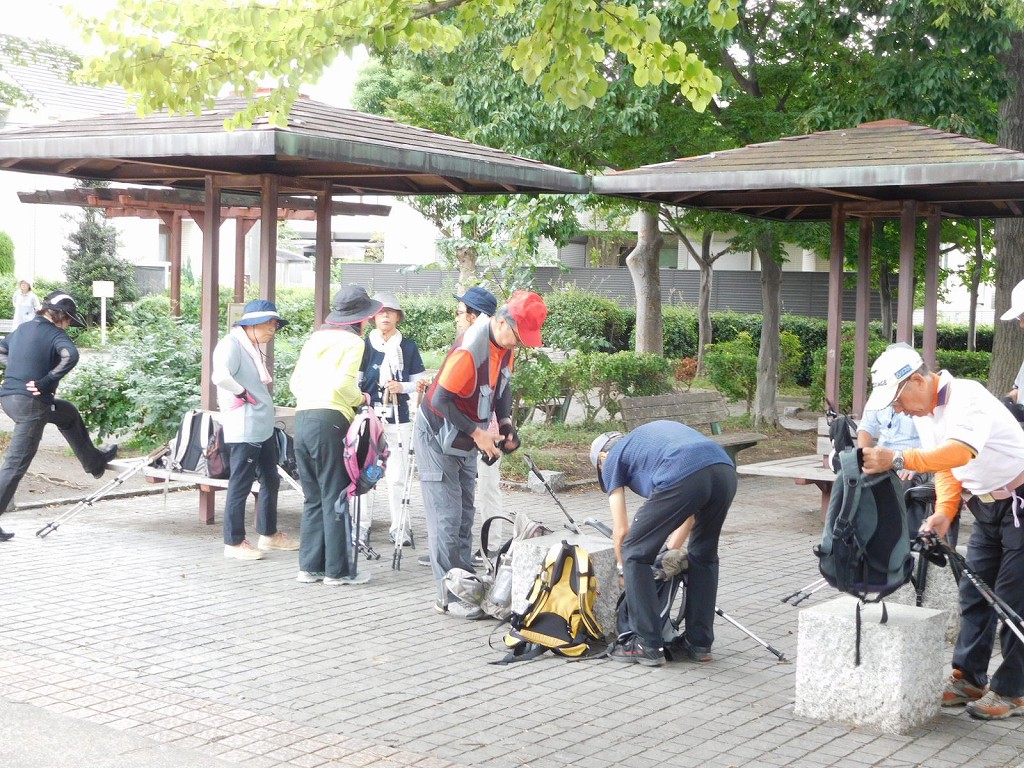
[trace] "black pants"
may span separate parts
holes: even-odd
[[[104,465],[102,452],[93,444],[79,412],[73,403],[56,398],[52,406],[45,403],[35,396],[11,394],[0,397],[0,406],[15,423],[13,435],[0,472],[0,515],[6,510],[37,452],[46,425],[51,423],[56,425],[87,473],[93,473]]]
[[[714,637],[713,630],[719,571],[718,544],[724,521],[737,489],[736,470],[731,464],[715,464],[698,471],[673,486],[656,491],[638,509],[622,546],[626,598],[635,632],[647,647],[662,646],[662,631],[656,585],[652,569],[657,555],[669,535],[692,515],[698,515],[688,542],[688,589],[684,616],[687,638],[693,646],[711,648]]]

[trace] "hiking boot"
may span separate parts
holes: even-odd
[[[345,576],[338,578],[328,577],[324,577],[323,583],[328,586],[355,585],[360,585],[365,584],[371,580],[371,574],[367,571],[357,573],[355,576]]]
[[[104,475],[109,462],[116,458],[118,451],[118,445],[116,444],[101,450],[101,462],[96,469],[89,473],[96,479],[102,479]]]
[[[263,558],[263,553],[253,547],[247,540],[243,540],[240,544],[235,546],[229,545],[224,545],[224,557],[229,558],[243,560],[259,560]]]
[[[684,633],[671,641],[669,648],[669,654],[672,659],[705,663],[713,660],[710,648],[692,645]]]
[[[1014,716],[1024,716],[1024,697],[1010,697],[999,694],[990,689],[985,695],[978,700],[967,703],[966,710],[971,717],[985,720],[1004,719]]]
[[[628,663],[639,663],[646,666],[663,666],[666,662],[664,651],[662,647],[648,647],[641,643],[635,635],[627,640],[615,643],[608,654],[609,658],[616,661]]]
[[[960,669],[953,669],[949,679],[946,684],[942,694],[941,706],[946,707],[972,703],[982,699],[985,695],[987,686],[980,687],[968,681]]]
[[[263,551],[279,550],[284,551],[295,551],[299,549],[299,543],[289,538],[284,532],[279,531],[270,536],[260,535],[257,546],[258,550]]]
[[[300,570],[297,574],[296,581],[300,583],[305,583],[307,584],[316,583],[324,580],[325,576],[324,572],[309,572]]]
[[[439,613],[446,614],[458,618],[462,618],[468,620],[476,620],[485,618],[486,614],[479,606],[475,606],[459,601],[452,601],[446,607],[437,601],[434,606]]]
[[[417,561],[418,565],[428,567],[432,566],[431,565],[430,553],[425,553],[418,556]]]

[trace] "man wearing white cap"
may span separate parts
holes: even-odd
[[[936,509],[920,528],[945,536],[964,496],[975,520],[968,547],[967,565],[1019,614],[1024,608],[1024,432],[1006,407],[977,381],[955,378],[946,371],[932,373],[917,352],[906,344],[894,344],[878,357],[871,369],[872,392],[864,409],[878,409],[890,405],[898,412],[913,416],[923,448],[895,451],[885,448],[865,448],[863,469],[870,473],[907,469],[935,473]],[[1024,645],[1004,625],[1000,639],[1004,659],[989,682],[987,671],[994,644],[995,613],[968,579],[960,580],[961,628],[952,659],[953,670],[942,695],[942,706],[965,704],[972,718],[995,719],[1024,715]]]

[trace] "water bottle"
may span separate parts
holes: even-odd
[[[505,553],[500,558],[491,592],[491,599],[496,605],[505,606],[509,605],[511,601],[512,575],[512,567],[509,553]]]

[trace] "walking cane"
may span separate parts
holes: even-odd
[[[557,505],[567,518],[569,522],[566,527],[574,533],[582,535],[582,532],[575,520],[556,496],[550,486],[529,454],[523,453],[524,459],[530,469],[533,473],[542,483],[545,488],[552,497]]]
[[[816,592],[827,585],[827,581],[822,577],[797,591],[781,599],[781,602],[787,603],[794,598],[798,598],[792,604],[794,606],[807,599]]]

